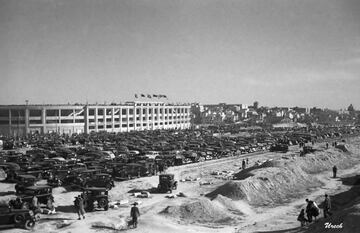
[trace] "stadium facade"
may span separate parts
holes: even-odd
[[[22,136],[35,133],[51,133],[56,132],[62,134],[85,133],[105,131],[110,132],[126,132],[135,130],[139,131],[144,130],[169,129],[185,129],[190,127],[190,105],[184,104],[172,104],[161,102],[139,102],[135,101],[117,105],[77,105],[0,105],[0,135],[15,136]]]

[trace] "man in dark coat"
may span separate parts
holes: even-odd
[[[132,224],[135,229],[137,226],[138,216],[139,218],[140,214],[139,210],[137,206],[137,202],[134,202],[133,205],[132,209],[131,207],[130,215],[132,218]]]
[[[74,205],[75,209],[78,215],[78,220],[81,220],[81,217],[82,215],[84,220],[85,218],[84,201],[82,197],[80,195],[76,197],[75,196]]]
[[[308,220],[308,222],[312,222],[312,219],[314,216],[316,221],[316,217],[319,215],[319,210],[315,202],[311,200],[307,199],[306,200],[307,204],[306,208],[306,212]]]
[[[324,207],[323,212],[324,210],[324,218],[328,218],[326,217],[332,215],[332,213],[330,211],[331,207],[331,203],[330,199],[327,194],[325,194]]]
[[[337,172],[337,167],[335,166],[333,166],[333,178],[336,178]]]

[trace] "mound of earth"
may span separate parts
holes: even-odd
[[[338,150],[330,149],[329,150],[314,152],[303,157],[295,156],[284,159],[270,160],[263,163],[262,165],[249,168],[235,175],[238,180],[227,182],[206,195],[207,197],[214,198],[219,194],[235,200],[245,200],[250,204],[260,206],[277,205],[289,202],[293,198],[300,197],[298,196],[310,189],[321,185],[321,183],[313,174],[322,172],[328,170],[330,175],[332,166],[336,165],[339,169],[350,167],[358,161],[353,153],[345,153]]]
[[[200,199],[196,199],[192,201],[184,203],[178,206],[169,206],[164,209],[160,214],[177,219],[181,220],[188,223],[217,224],[222,224],[226,225],[231,224],[234,220],[232,216],[228,212],[226,208],[218,202],[213,202],[205,197]]]
[[[234,214],[241,215],[249,214],[249,212],[252,212],[250,207],[245,204],[246,203],[241,203],[234,201],[231,199],[227,197],[220,195],[218,195],[211,201],[217,203],[227,210]],[[251,211],[246,211],[249,210]]]

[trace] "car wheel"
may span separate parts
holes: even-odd
[[[26,230],[30,230],[34,228],[35,224],[35,221],[29,219],[27,220],[26,221],[24,227]]]
[[[24,223],[24,228],[28,230],[32,229],[35,225],[35,221],[31,220],[26,220],[25,225]]]
[[[17,224],[24,222],[25,219],[23,215],[19,214],[17,215],[15,215],[14,218],[14,222]]]
[[[98,200],[98,205],[100,208],[104,208],[105,209],[108,205],[108,201],[104,198],[102,198]]]

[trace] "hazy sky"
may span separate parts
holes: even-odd
[[[0,0],[0,104],[23,104],[27,98],[32,103],[105,102],[134,100],[134,94],[166,94],[172,102],[231,103],[251,103],[257,99],[262,106],[314,106],[334,108],[343,108],[351,104],[360,109],[360,0],[352,0],[180,0],[130,0]]]

